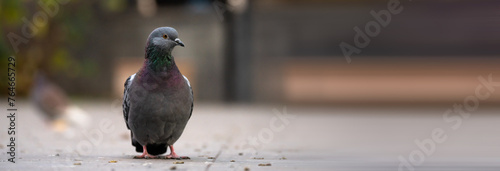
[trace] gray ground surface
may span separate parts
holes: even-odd
[[[444,111],[453,107],[415,108],[322,108],[287,106],[263,106],[196,104],[193,115],[183,135],[175,145],[177,154],[191,157],[191,160],[141,159],[133,159],[133,155],[138,155],[130,144],[129,133],[125,126],[121,111],[121,101],[87,101],[76,103],[92,116],[92,126],[75,132],[63,134],[52,132],[34,107],[28,102],[19,102],[16,118],[16,164],[8,162],[7,146],[9,142],[7,132],[8,128],[6,102],[2,101],[2,111],[0,133],[0,170],[172,170],[174,165],[176,170],[263,170],[398,170],[402,158],[411,162],[415,170],[500,170],[500,110],[480,107],[467,118],[461,118],[462,123],[455,129],[451,128],[456,122],[447,122],[443,118]],[[421,141],[432,138],[432,131],[441,128],[446,139],[441,143],[434,142],[435,148],[430,145],[424,147],[431,150],[422,150],[416,145],[415,140]],[[285,118],[275,112],[282,113],[284,107],[289,115],[294,117]],[[110,122],[110,129],[99,127],[102,122]],[[259,164],[272,164],[269,166],[259,166]],[[184,164],[173,164],[182,160]],[[451,113],[450,117],[459,115]]]

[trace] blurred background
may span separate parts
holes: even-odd
[[[187,47],[175,49],[174,55],[182,73],[191,79],[197,101],[220,102],[268,103],[338,105],[405,104],[447,104],[463,100],[477,84],[477,76],[492,74],[495,79],[500,79],[500,51],[497,32],[500,28],[496,1],[401,1],[402,12],[392,15],[387,27],[381,27],[379,34],[370,38],[369,45],[351,56],[352,63],[348,63],[339,45],[342,41],[354,46],[355,26],[364,30],[366,23],[376,20],[369,12],[387,10],[388,1],[306,0],[221,0],[146,0],[142,1],[126,0],[89,1],[73,0],[56,4],[52,1],[6,1],[0,3],[1,30],[0,51],[2,68],[6,66],[8,56],[13,55],[18,58],[18,73],[17,94],[24,97],[29,93],[35,71],[42,71],[73,98],[121,98],[124,80],[139,69],[143,60],[145,41],[150,32],[156,27],[169,26],[176,28]],[[500,95],[496,94],[487,100],[488,104],[500,102]],[[23,36],[25,32],[33,37]],[[6,85],[2,84],[0,88],[5,89]]]
[[[212,161],[216,170],[245,170],[247,166],[257,171],[261,162],[272,162],[271,169],[326,170],[395,170],[404,160],[415,160],[414,154],[422,154],[421,160],[427,160],[422,169],[437,170],[450,166],[456,170],[498,170],[500,155],[499,121],[500,87],[500,2],[492,0],[421,0],[417,1],[397,0],[41,0],[0,0],[0,92],[2,106],[7,106],[7,65],[9,56],[16,56],[16,97],[19,103],[19,145],[21,161],[32,162],[32,166],[73,167],[78,162],[88,169],[108,164],[108,160],[120,160],[114,167],[124,169],[151,167],[166,170],[165,162],[149,164],[130,158],[135,153],[130,145],[130,135],[122,119],[121,103],[124,80],[142,67],[147,36],[157,27],[168,26],[176,28],[186,47],[176,47],[173,55],[181,72],[188,77],[194,90],[195,104],[194,114],[176,148],[178,153],[192,157],[183,167],[209,168]],[[447,141],[436,145],[430,156],[421,152],[416,140],[431,140],[434,129],[446,130]],[[251,148],[259,151],[250,155],[242,152],[249,143],[251,136],[260,138],[260,144]],[[103,133],[98,124],[108,119],[116,130]],[[477,109],[471,98],[478,94],[477,87],[482,87],[481,94],[490,93],[488,97],[477,101]],[[9,136],[2,130],[0,134],[0,149],[4,150]],[[56,131],[48,131],[42,119],[36,116],[46,116]],[[281,131],[264,132],[273,128],[272,122],[285,125]],[[492,86],[488,88],[479,78],[490,79]],[[98,137],[100,131],[101,142],[95,143],[91,139]],[[4,117],[0,117],[3,126],[9,123]],[[463,114],[464,104],[471,115]],[[267,132],[271,140],[261,138]],[[350,51],[347,58],[342,47]],[[220,153],[222,159],[214,163]],[[8,168],[15,165],[0,165]]]

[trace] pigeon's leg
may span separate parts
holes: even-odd
[[[175,152],[172,144],[171,146],[170,144],[169,148],[171,152],[170,154],[166,156],[166,158],[170,159],[174,158],[177,159],[190,159],[189,157],[185,156],[178,156]]]
[[[145,145],[143,147],[143,154],[138,156],[133,157],[136,158],[156,158],[156,156],[150,155],[147,151],[147,149]]]
[[[175,152],[172,144],[171,146],[170,144],[169,148],[171,152],[170,155],[165,156],[168,158],[179,158],[179,157]]]

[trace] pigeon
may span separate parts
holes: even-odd
[[[168,147],[171,153],[164,158],[189,158],[179,156],[175,153],[173,145],[179,138],[192,114],[193,108],[193,92],[189,81],[179,70],[172,55],[173,47],[180,46],[184,47],[184,43],[178,38],[178,33],[174,28],[168,27],[160,27],[152,31],[147,40],[145,51],[145,60],[138,72],[127,78],[124,84],[123,109],[123,113],[127,128],[130,130],[131,134],[132,145],[135,146],[137,152],[142,152],[142,154],[134,158],[159,158],[161,154],[166,153]]]
[[[87,113],[77,106],[73,104],[69,101],[67,96],[63,89],[54,83],[51,82],[42,71],[37,71],[34,76],[33,85],[30,96],[31,96],[31,100],[38,108],[48,121],[50,121],[52,129],[57,132],[63,133],[69,138],[73,137],[76,130],[80,129],[84,129],[88,127],[91,121],[91,117]]]

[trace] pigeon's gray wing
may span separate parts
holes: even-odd
[[[122,103],[123,110],[123,114],[126,124],[127,128],[130,129],[129,125],[128,124],[128,117],[130,105],[129,93],[130,93],[129,89],[132,82],[136,74],[132,74],[134,75],[129,76],[125,82],[124,85],[124,86],[123,105]]]
[[[191,103],[191,109],[189,117],[190,118],[192,114],[194,103],[194,97],[192,88],[188,79],[183,74],[183,76],[187,83],[190,89],[190,93],[193,100]]]

